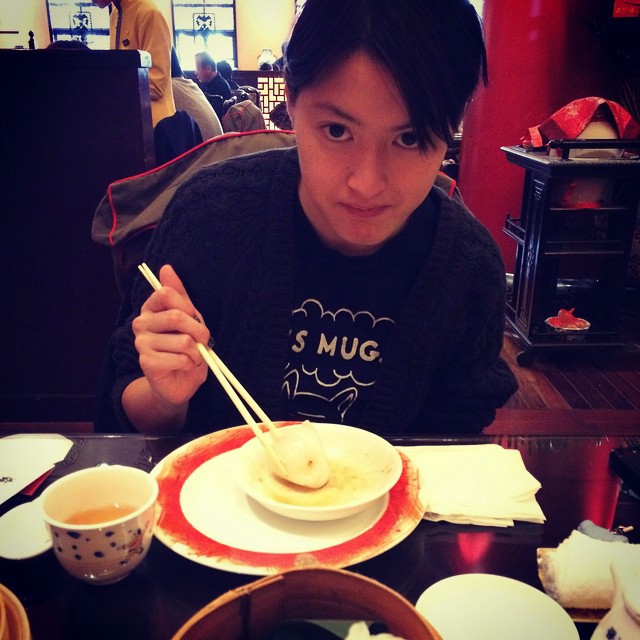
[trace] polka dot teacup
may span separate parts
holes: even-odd
[[[124,578],[143,560],[150,546],[155,522],[155,507],[158,491],[156,480],[140,469],[118,465],[102,465],[72,473],[59,479],[43,492],[42,505],[45,521],[50,529],[54,552],[62,567],[73,576],[94,584],[109,584]]]

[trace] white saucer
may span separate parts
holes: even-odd
[[[495,640],[499,638],[516,638],[520,640],[579,640],[579,634],[573,622],[565,610],[556,602],[540,590],[521,582],[501,576],[480,573],[458,575],[439,581],[426,590],[417,601],[416,608],[446,640]]]
[[[31,502],[19,505],[0,517],[0,557],[11,560],[22,560],[35,557],[51,549],[52,543],[49,531],[43,519],[40,499]]]

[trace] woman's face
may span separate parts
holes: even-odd
[[[409,217],[430,191],[446,151],[446,143],[438,139],[436,146],[423,151],[419,150],[408,114],[395,83],[386,68],[378,65],[365,53],[356,52],[341,66],[316,83],[302,89],[294,102],[287,100],[296,135],[302,175],[299,190],[301,203],[307,217],[326,246],[352,256],[372,254],[403,228]]]

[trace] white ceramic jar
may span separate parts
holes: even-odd
[[[592,635],[591,640],[630,640],[640,638],[640,567],[626,567],[614,562],[611,567],[615,588],[615,592],[611,608],[607,614],[603,617]]]

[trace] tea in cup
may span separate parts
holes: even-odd
[[[147,473],[137,468],[119,465],[102,465],[72,473],[57,480],[43,492],[41,503],[45,522],[50,530],[54,552],[59,562],[68,573],[89,583],[96,584],[109,584],[119,581],[127,575],[143,560],[151,544],[155,522],[155,505],[158,493],[158,487],[155,479]]]

